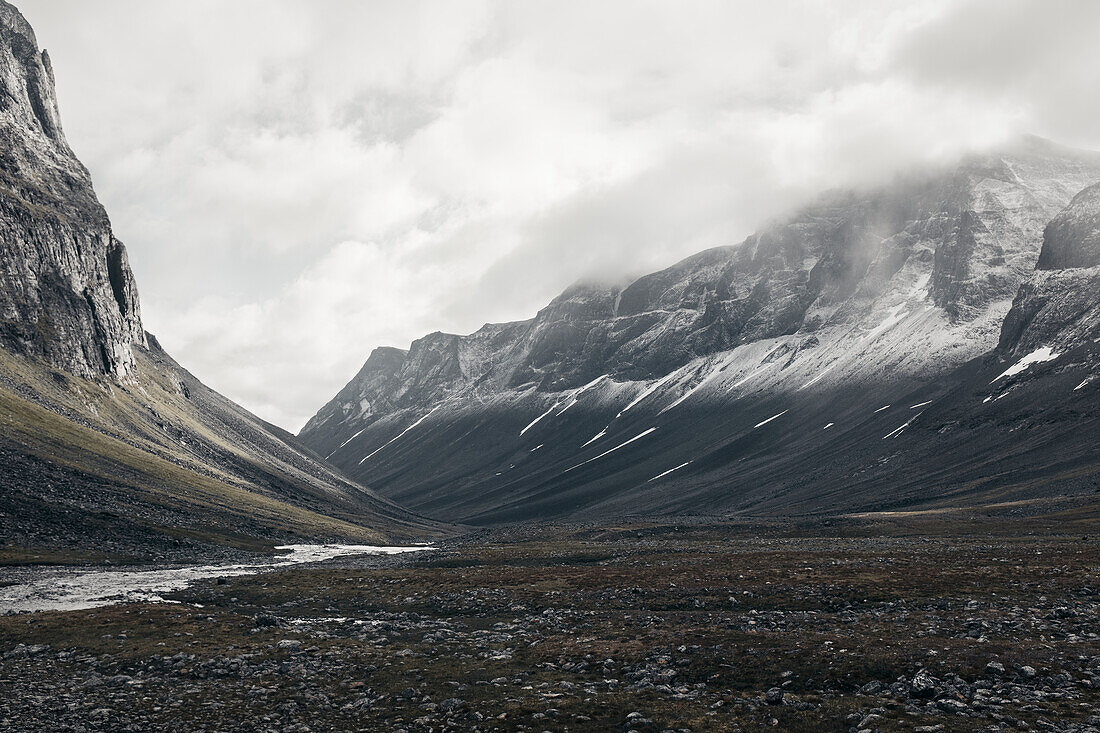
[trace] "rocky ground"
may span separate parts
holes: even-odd
[[[879,731],[1100,730],[1100,544],[1086,521],[1056,524],[1033,520],[893,519],[827,521],[813,526],[713,524],[523,527],[476,534],[416,557],[344,559],[336,564],[204,582],[174,596],[178,604],[127,605],[77,612],[0,617],[0,729],[13,730],[373,731],[714,730]]]

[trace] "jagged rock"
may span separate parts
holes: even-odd
[[[14,7],[0,0],[0,249],[4,264],[0,272],[0,343],[19,352],[39,356],[51,364],[81,376],[109,375],[119,377],[133,370],[133,346],[146,344],[136,288],[123,245],[114,237],[107,215],[94,194],[88,172],[75,156],[62,133],[49,55],[39,49],[32,29]]]
[[[999,351],[1006,356],[1022,356],[1045,346],[1061,354],[1082,346],[1094,344],[1100,336],[1100,183],[1083,190],[1046,227],[1038,269],[1021,287],[1005,320],[1000,338]]]
[[[937,693],[939,685],[938,681],[929,673],[925,670],[921,670],[909,681],[909,688],[910,694],[914,697],[924,699],[934,697]]]
[[[1088,268],[1100,266],[1100,182],[1079,192],[1064,210],[1048,224],[1044,232],[1044,242],[1037,266],[1041,270],[1052,270],[1074,268]]]

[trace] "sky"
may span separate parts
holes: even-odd
[[[969,0],[740,2],[368,0],[15,0],[52,56],[65,135],[88,169],[137,276],[146,326],[178,361],[212,387],[280,426],[296,431],[353,376],[376,345],[403,347],[433,330],[468,334],[486,323],[529,318],[565,287],[581,279],[619,282],[663,267],[704,248],[738,243],[757,226],[826,188],[872,185],[905,170],[1032,132],[1071,145],[1100,149],[1100,2],[1085,0]]]

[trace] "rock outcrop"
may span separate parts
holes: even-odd
[[[114,237],[107,215],[94,194],[89,173],[71,151],[62,131],[49,56],[39,49],[31,27],[13,6],[0,0],[0,267],[0,342],[9,349],[37,356],[78,376],[126,376],[134,366],[133,347],[146,345],[137,292],[123,244]]]
[[[1075,268],[1090,268],[1100,266],[1100,183],[1087,188],[1077,194],[1067,207],[1045,228],[1043,246],[1037,266],[1041,270],[1051,270]]]
[[[1002,329],[999,350],[1004,355],[1021,357],[1040,349],[1048,349],[1051,353],[1064,354],[1082,348],[1081,359],[1095,360],[1094,348],[1100,337],[1100,182],[1083,190],[1046,227],[1037,271],[1020,288]],[[1090,365],[1100,371],[1100,361]]]

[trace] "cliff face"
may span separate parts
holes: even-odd
[[[1037,266],[1038,270],[1052,270],[1076,268],[1091,268],[1100,266],[1100,184],[1087,187],[1073,198],[1070,203],[1045,229],[1043,246]]]
[[[1095,349],[1100,336],[1100,183],[1081,191],[1046,227],[1038,268],[1021,286],[1002,329],[999,349],[1004,355],[1021,357],[1045,348],[1052,354],[1065,354],[1077,351],[1077,359],[1088,364],[1092,371],[1100,371],[1100,350]]]
[[[133,347],[146,345],[137,292],[122,243],[114,237],[108,217],[95,196],[88,171],[75,157],[62,132],[49,56],[39,49],[31,27],[13,6],[0,0],[0,257],[0,343],[16,352],[38,356],[55,366],[79,376],[126,376],[134,367]]]
[[[409,351],[376,352],[353,380],[305,426],[300,437],[347,472],[406,504],[451,520],[494,521],[630,507],[635,511],[727,509],[771,500],[728,490],[748,455],[733,447],[773,416],[844,395],[830,410],[882,399],[875,409],[920,386],[945,379],[962,365],[993,350],[1019,286],[1030,279],[1039,260],[1044,228],[1085,186],[1100,180],[1100,156],[1030,138],[996,152],[970,157],[951,169],[911,176],[876,190],[833,193],[761,230],[739,245],[708,250],[621,288],[582,285],[569,289],[527,322],[488,325],[468,337],[435,333],[413,343]],[[663,494],[654,487],[695,480],[708,499],[692,502]],[[756,487],[770,486],[779,474],[761,462]],[[885,411],[875,421],[894,421],[906,414]],[[883,424],[866,430],[883,430],[876,442],[898,425]],[[674,473],[651,485],[650,481],[670,468]]]
[[[94,193],[88,172],[69,149],[60,125],[49,58],[38,50],[32,29],[12,6],[0,0],[0,474],[0,555],[10,546],[87,552],[116,557],[204,557],[227,546],[262,550],[279,541],[330,540],[379,543],[449,531],[413,514],[344,477],[290,435],[266,423],[209,389],[179,366],[143,331],[137,293],[122,244],[113,236],[108,218]]]

